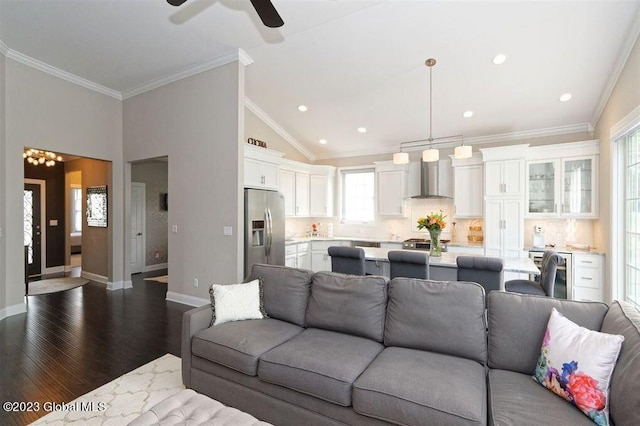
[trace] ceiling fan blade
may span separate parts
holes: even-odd
[[[265,26],[272,28],[280,27],[285,23],[280,16],[270,0],[251,0],[252,4]]]
[[[186,2],[186,0],[167,0],[168,3],[173,6],[179,6]]]

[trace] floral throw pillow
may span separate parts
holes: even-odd
[[[623,336],[592,331],[578,325],[566,318],[554,308],[550,317],[542,345],[541,351],[533,378],[540,384],[576,406],[598,425],[609,425],[609,390],[611,377],[624,339]]]

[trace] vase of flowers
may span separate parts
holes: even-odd
[[[431,213],[425,218],[419,218],[417,222],[418,223],[417,228],[421,230],[426,228],[429,232],[430,236],[430,256],[439,257],[442,255],[442,246],[440,240],[440,234],[447,224],[444,220],[446,217],[441,210],[439,213]]]

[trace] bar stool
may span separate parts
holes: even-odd
[[[336,272],[347,274],[365,276],[365,253],[362,248],[335,246],[328,247],[328,253],[331,257],[331,271]]]
[[[429,256],[427,252],[407,251],[391,251],[387,253],[390,263],[390,278],[403,277],[425,279],[429,279]]]

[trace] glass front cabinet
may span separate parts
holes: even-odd
[[[539,160],[527,162],[526,206],[527,210],[526,217],[560,217],[597,218],[597,189],[596,156],[583,156],[581,157],[571,157],[552,160]]]

